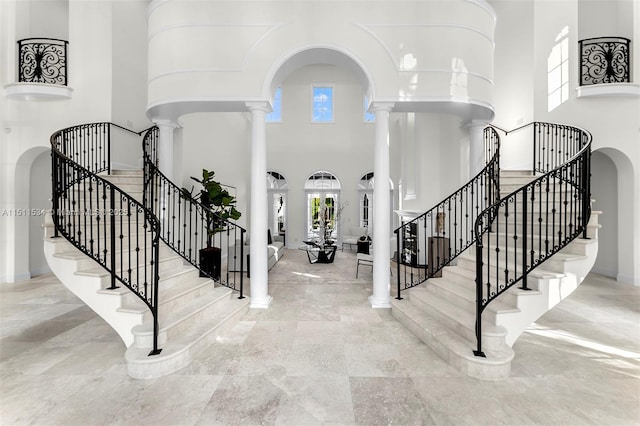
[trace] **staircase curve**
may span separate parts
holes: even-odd
[[[508,378],[514,353],[511,347],[523,331],[534,321],[571,293],[582,281],[593,266],[597,253],[598,212],[591,212],[590,185],[591,134],[576,127],[550,123],[534,122],[503,134],[520,134],[519,144],[531,137],[531,169],[504,171],[491,165],[495,157],[500,158],[500,140],[494,127],[485,128],[485,146],[497,145],[496,154],[490,157],[486,168],[470,182],[481,180],[486,184],[469,187],[469,183],[424,214],[398,227],[398,297],[391,302],[393,315],[451,365],[470,376],[486,380]]]
[[[155,127],[139,133],[111,123],[90,123],[62,129],[51,136],[52,162],[52,211],[45,221],[45,255],[52,270],[61,282],[97,313],[119,334],[126,346],[125,358],[129,375],[135,378],[152,378],[169,374],[189,364],[194,354],[215,342],[220,332],[233,325],[248,310],[249,300],[243,296],[243,260],[227,259],[215,275],[201,267],[197,254],[201,248],[215,245],[224,254],[235,251],[228,249],[237,240],[242,241],[246,231],[234,223],[215,218],[215,222],[223,231],[217,239],[207,239],[207,226],[214,220],[215,214],[182,191],[157,169],[154,159],[159,130]],[[129,133],[143,138],[144,170],[116,170],[112,168],[112,131]]]

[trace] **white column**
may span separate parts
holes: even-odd
[[[375,114],[376,126],[374,156],[373,234],[373,293],[369,300],[373,308],[390,308],[390,240],[391,236],[390,217],[390,190],[389,181],[390,177],[389,130],[389,113],[393,107],[393,103],[373,103],[371,109]]]
[[[252,124],[251,145],[251,188],[250,211],[250,261],[251,265],[250,292],[251,301],[250,308],[267,308],[271,302],[272,298],[268,293],[268,254],[267,241],[268,213],[266,176],[267,172],[266,137],[265,115],[269,110],[268,102],[252,102],[246,104],[251,113]]]
[[[462,126],[469,129],[470,138],[469,155],[469,174],[468,179],[471,179],[485,167],[485,159],[484,136],[483,130],[487,125],[487,121],[481,121],[473,120]]]
[[[174,130],[177,126],[176,123],[166,120],[158,120],[154,122],[159,127],[158,156],[158,167],[163,174],[169,179],[173,181],[174,173]]]

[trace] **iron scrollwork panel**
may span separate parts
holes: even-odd
[[[19,40],[19,82],[42,83],[60,85],[67,85],[67,41],[44,39]]]
[[[594,39],[582,40],[580,43],[581,65],[581,85],[590,85],[594,84],[630,82],[630,75],[629,40],[622,38],[598,38]]]

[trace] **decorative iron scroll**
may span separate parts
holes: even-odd
[[[608,83],[630,82],[630,40],[625,38],[617,37],[602,37],[582,40],[579,43],[581,59],[580,85],[588,85]]]
[[[68,42],[63,40],[43,38],[31,38],[18,41],[19,65],[19,82],[40,83],[44,83],[67,86],[67,48]]]

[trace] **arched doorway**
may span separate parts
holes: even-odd
[[[14,282],[28,279],[32,276],[50,271],[43,255],[43,232],[44,214],[46,210],[50,208],[51,186],[51,169],[49,149],[45,147],[34,147],[24,152],[16,162],[13,191],[14,203],[14,208],[7,212],[6,219],[7,225],[5,238],[9,241],[12,248],[11,252],[7,254],[7,279]]]
[[[339,226],[339,218],[342,208],[340,201],[340,194],[341,186],[339,181],[335,175],[326,171],[318,171],[307,178],[304,187],[306,198],[305,210],[306,238],[312,240],[319,240],[323,239],[327,236],[335,241],[338,237],[340,231]],[[327,235],[322,235],[323,224],[326,225]]]
[[[267,172],[267,184],[269,213],[268,222],[268,226],[272,235],[279,235],[283,237],[286,247],[286,235],[288,211],[288,183],[286,178],[280,173],[271,170]]]
[[[598,236],[598,257],[593,269],[594,272],[613,277],[622,282],[635,284],[638,276],[637,260],[639,251],[636,241],[639,232],[635,207],[635,196],[638,192],[637,184],[634,175],[633,165],[627,156],[619,150],[611,148],[601,148],[592,153],[592,172],[591,187],[592,197],[595,201],[592,208],[603,213],[598,219],[601,226]]]

